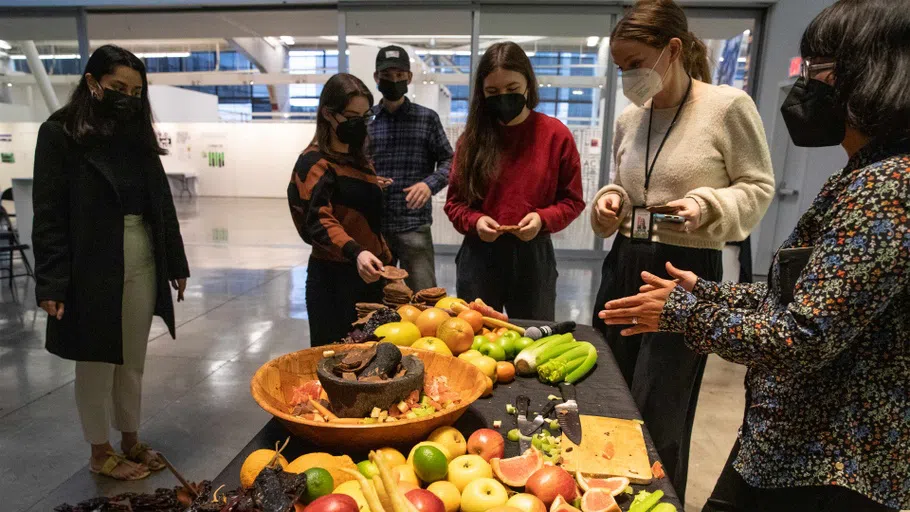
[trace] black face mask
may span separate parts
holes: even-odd
[[[494,117],[504,124],[507,124],[520,115],[526,105],[527,100],[524,94],[516,93],[508,93],[498,95],[485,97],[486,107]]]
[[[130,96],[110,89],[104,88],[103,96],[100,101],[100,106],[101,110],[105,115],[120,121],[128,121],[135,117],[137,113],[141,111],[142,107],[142,102],[141,97]]]
[[[806,80],[801,76],[796,82],[781,107],[781,113],[791,138],[796,146],[805,147],[822,147],[838,145],[844,140],[846,127],[845,122],[846,118],[842,108],[837,106],[835,90],[830,84],[817,80]]]
[[[367,127],[363,118],[358,117],[356,118],[348,119],[338,124],[335,130],[338,138],[340,142],[347,144],[352,148],[361,148],[363,145],[367,136]]]
[[[384,98],[390,101],[397,101],[403,97],[408,91],[408,81],[404,80],[395,82],[385,79],[380,79],[378,85],[378,89],[382,94]]]

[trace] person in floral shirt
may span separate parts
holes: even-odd
[[[643,272],[644,285],[638,295],[609,302],[598,315],[609,325],[626,325],[623,335],[660,331],[683,333],[690,348],[748,366],[747,409],[736,447],[704,511],[872,511],[910,508],[910,87],[910,0],[840,0],[812,21],[802,39],[803,70],[781,110],[795,145],[815,147],[842,144],[850,161],[828,181],[773,260],[767,284],[713,283],[667,264],[672,281]],[[782,257],[794,254],[793,248],[805,248],[805,266],[792,273],[782,267]]]

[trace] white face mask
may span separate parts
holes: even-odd
[[[654,68],[660,60],[666,49],[666,46],[659,56],[653,68],[647,69],[636,69],[622,72],[622,86],[624,95],[632,102],[638,106],[641,107],[661,91],[663,86],[664,76],[659,75]]]

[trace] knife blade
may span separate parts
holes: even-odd
[[[531,432],[531,423],[527,418],[528,411],[530,407],[530,398],[520,394],[516,399],[515,404],[518,413],[517,418],[518,429],[520,433],[519,438],[519,449],[522,454],[531,447],[531,438],[523,432]]]
[[[532,435],[538,431],[543,425],[546,421],[547,416],[554,410],[556,403],[552,401],[549,401],[542,411],[538,413],[534,420],[530,422],[533,427],[528,435]]]
[[[579,446],[582,439],[582,431],[577,402],[576,401],[576,393],[574,385],[562,382],[559,386],[564,402],[556,406],[557,418],[559,424],[563,432],[569,440]]]

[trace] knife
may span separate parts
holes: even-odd
[[[516,408],[518,413],[517,420],[519,431],[519,445],[520,453],[525,453],[531,446],[530,434],[524,436],[524,432],[531,432],[531,423],[527,418],[528,411],[530,407],[530,398],[520,394],[516,399]]]
[[[563,398],[564,403],[556,405],[557,419],[562,431],[570,441],[577,445],[581,445],[582,435],[582,431],[577,402],[576,401],[576,392],[573,385],[564,382],[559,384],[559,388]]]
[[[547,417],[553,410],[556,404],[555,402],[549,401],[542,411],[538,413],[534,420],[530,422],[532,427],[527,435],[532,435],[538,431],[542,427],[545,422]]]

